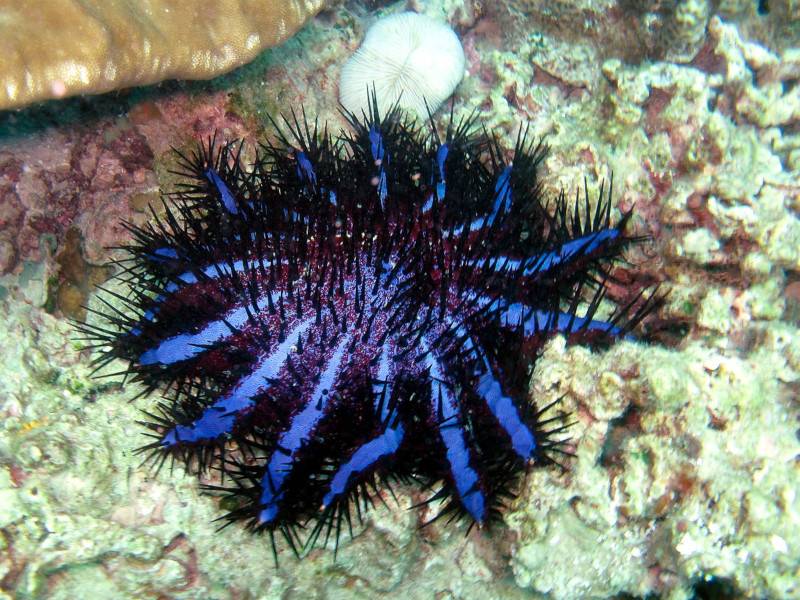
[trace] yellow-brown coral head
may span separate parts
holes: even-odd
[[[101,93],[125,87],[150,84],[170,78],[189,79],[208,79],[251,61],[264,48],[279,45],[298,30],[325,4],[325,0],[87,0],[28,0],[6,4],[0,11],[0,109],[15,107],[36,101],[83,93]]]

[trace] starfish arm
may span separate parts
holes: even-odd
[[[347,492],[352,477],[363,474],[371,469],[381,458],[395,453],[403,439],[404,429],[400,423],[394,426],[387,426],[384,432],[377,437],[361,445],[344,464],[339,467],[333,477],[328,491],[323,499],[323,506],[329,506]],[[391,361],[389,352],[385,343],[380,352],[377,363],[377,377],[372,384],[375,411],[382,423],[386,424],[393,413],[389,405],[389,401],[392,396],[394,380],[391,376]]]
[[[238,214],[239,212],[236,202],[233,195],[228,187],[213,167],[207,167],[204,174],[207,179],[216,189],[220,196],[220,199],[225,209],[232,214]]]
[[[189,425],[176,425],[164,435],[161,442],[162,446],[169,446],[182,442],[194,442],[206,439],[213,439],[224,433],[230,432],[238,413],[252,404],[255,396],[264,389],[266,382],[276,377],[287,362],[292,346],[297,344],[302,333],[314,322],[310,318],[296,323],[285,340],[267,354],[261,356],[257,367],[248,375],[242,378],[238,383],[203,412],[199,419]]]
[[[431,408],[441,414],[439,429],[440,435],[444,443],[451,476],[461,503],[464,507],[479,524],[483,522],[486,512],[485,498],[480,486],[479,476],[470,464],[469,449],[465,437],[466,432],[461,422],[459,403],[449,386],[445,383],[443,367],[432,353],[428,353],[425,360],[431,377],[430,398]]]
[[[338,468],[332,479],[328,491],[323,498],[322,504],[325,508],[348,491],[352,477],[368,472],[381,458],[394,454],[402,443],[404,432],[403,426],[399,423],[396,428],[388,428],[379,436],[359,447],[353,454],[350,459]]]
[[[383,208],[387,195],[387,186],[386,165],[389,161],[389,157],[384,148],[382,137],[380,132],[374,123],[370,129],[368,135],[370,143],[370,148],[373,159],[377,169],[376,179],[378,196]]]
[[[524,460],[528,460],[533,456],[537,446],[533,432],[521,420],[517,409],[511,398],[503,394],[499,380],[494,375],[488,362],[484,357],[486,371],[479,377],[475,390],[479,396],[484,400],[502,428],[510,437],[514,451]]]
[[[140,364],[145,365],[159,364],[167,365],[192,358],[212,345],[226,340],[248,324],[250,318],[249,307],[243,306],[230,311],[222,318],[210,322],[198,332],[193,334],[180,334],[164,340],[157,346],[142,353],[139,358]],[[270,298],[264,297],[258,300],[257,311],[265,310],[271,305],[279,301],[280,294],[273,293]]]
[[[260,498],[262,509],[258,517],[262,523],[268,523],[274,520],[280,508],[280,502],[284,493],[283,484],[287,476],[291,472],[295,456],[323,417],[327,406],[333,396],[345,357],[345,352],[352,339],[348,336],[341,336],[333,351],[321,369],[318,383],[311,393],[307,396],[304,408],[292,417],[290,428],[279,437],[276,450],[271,457],[261,483],[262,494]]]
[[[524,327],[524,333],[526,337],[547,332],[555,331],[569,333],[579,330],[586,330],[601,331],[612,337],[619,337],[623,332],[623,328],[615,325],[613,323],[588,317],[580,317],[572,313],[563,313],[551,311],[534,310],[521,303],[512,303],[505,307],[499,312],[502,324],[513,329],[520,327]],[[632,337],[625,335],[626,339]]]
[[[606,228],[575,239],[565,243],[556,251],[545,253],[530,260],[523,271],[523,275],[528,276],[542,274],[553,268],[580,256],[587,256],[596,250],[602,245],[615,240],[622,234],[615,228]]]
[[[523,277],[541,277],[546,276],[556,268],[565,265],[576,258],[585,257],[595,252],[604,245],[611,243],[618,239],[621,234],[617,228],[606,228],[564,243],[559,249],[537,255],[525,260],[514,259],[504,256],[492,258],[483,258],[471,261],[470,267],[488,270],[497,274],[508,273],[517,273]]]
[[[142,320],[152,322],[158,311],[158,306],[161,302],[184,286],[196,284],[201,281],[216,280],[233,276],[233,274],[243,274],[254,266],[247,266],[243,260],[215,263],[195,271],[186,271],[174,277],[172,281],[166,284],[158,295],[152,299],[152,305],[142,316]],[[164,262],[173,262],[179,259],[176,249],[167,247],[157,249],[152,253],[147,256]],[[264,268],[272,268],[272,261],[262,261],[260,266]],[[132,335],[141,335],[141,329],[137,327],[131,330]],[[166,260],[167,256],[170,260]]]

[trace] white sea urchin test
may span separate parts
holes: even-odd
[[[433,113],[453,92],[463,77],[465,62],[465,56],[460,42],[454,31],[447,24],[414,12],[404,12],[380,19],[369,29],[361,46],[342,68],[339,84],[339,98],[344,108],[358,115],[367,110],[368,89],[375,88],[379,112],[386,114],[387,109],[399,99],[401,107],[423,118],[427,117],[426,103]]]

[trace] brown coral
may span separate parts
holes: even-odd
[[[18,3],[6,3],[0,10],[0,109],[20,106],[30,102],[82,93],[101,93],[124,87],[149,84],[171,78],[188,79],[209,79],[250,61],[264,48],[279,45],[294,33],[325,4],[325,0],[125,0],[113,2],[103,0],[29,0]]]

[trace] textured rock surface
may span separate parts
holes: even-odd
[[[150,84],[170,78],[187,79],[209,79],[252,60],[262,49],[283,43],[325,4],[325,0],[199,0],[188,2],[177,0],[121,0],[117,2],[72,0],[30,0],[17,3],[6,2],[0,9],[0,109],[24,105],[30,102],[82,93],[93,94],[134,86]]]
[[[566,475],[540,471],[532,473],[527,488],[505,520],[518,535],[513,562],[518,583],[560,600],[582,597],[603,598],[624,594],[689,600],[698,580],[715,578],[748,597],[796,598],[800,549],[795,541],[800,533],[796,513],[791,507],[800,493],[796,463],[799,450],[795,422],[786,417],[796,411],[787,389],[798,382],[800,341],[797,329],[777,322],[767,327],[762,347],[746,359],[693,342],[680,352],[622,344],[600,357],[580,348],[565,349],[562,340],[555,340],[546,351],[533,388],[541,395],[556,397],[565,393],[575,400],[578,415],[576,463]]]
[[[532,394],[539,403],[562,397],[575,416],[568,472],[532,470],[503,524],[489,533],[441,523],[416,531],[435,509],[404,510],[424,497],[397,487],[399,506],[383,492],[390,509],[375,508],[353,542],[344,536],[336,562],[321,548],[299,562],[287,555],[276,570],[265,541],[249,537],[238,527],[215,531],[220,509],[181,469],[153,474],[130,452],[141,443],[137,408],[152,408],[157,398],[127,402],[138,390],[112,379],[89,379],[91,353],[77,350],[55,298],[81,263],[70,251],[73,228],[82,233],[84,272],[108,258],[104,247],[126,242],[118,219],[149,220],[146,208],[171,181],[172,146],[188,150],[196,137],[255,138],[270,130],[263,118],[301,105],[337,132],[336,87],[339,71],[374,17],[338,7],[245,67],[207,84],[171,84],[135,90],[129,96],[77,99],[0,116],[0,338],[8,341],[0,381],[0,587],[7,598],[44,599],[99,595],[112,598],[326,598],[660,598],[791,599],[800,596],[798,502],[800,347],[800,140],[797,127],[797,52],[747,35],[774,17],[755,15],[754,2],[723,3],[747,22],[736,25],[711,15],[702,48],[690,65],[643,58],[638,16],[622,9],[630,2],[524,2],[525,13],[493,10],[494,3],[416,1],[421,11],[452,24],[465,47],[468,75],[454,93],[457,115],[481,109],[481,122],[507,145],[524,122],[552,146],[545,183],[551,191],[587,180],[591,190],[612,171],[619,212],[635,207],[631,228],[654,239],[630,259],[664,280],[672,295],[657,320],[665,327],[654,345],[625,342],[606,352],[567,347],[559,337],[549,342],[533,376]],[[789,11],[789,0],[768,3],[774,13]]]

